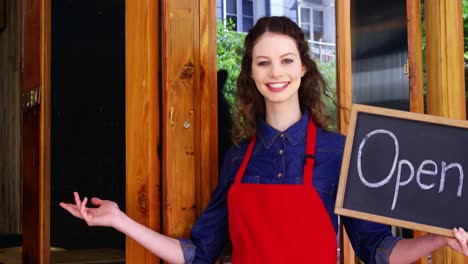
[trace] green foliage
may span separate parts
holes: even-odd
[[[245,34],[239,32],[233,31],[234,27],[232,20],[228,20],[226,25],[221,21],[217,21],[217,68],[227,70],[228,74],[228,78],[224,87],[224,91],[228,102],[232,105],[234,100],[233,96],[235,91],[237,78],[240,72],[243,46],[244,44]]]
[[[337,126],[337,108],[335,103],[337,98],[336,93],[336,61],[324,62],[317,60],[315,60],[319,70],[325,79],[327,83],[329,89],[327,95],[323,97],[326,107],[326,113],[332,118],[332,122],[330,123],[329,130],[336,130]]]

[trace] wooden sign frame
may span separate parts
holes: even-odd
[[[348,173],[350,165],[350,161],[353,145],[357,120],[359,113],[366,113],[389,117],[423,122],[462,128],[468,128],[468,122],[462,120],[458,120],[440,117],[407,112],[356,104],[355,103],[352,107],[349,126],[343,158],[337,195],[335,210],[335,214],[356,218],[412,229],[453,237],[453,231],[450,229],[442,228],[414,222],[358,211],[346,208],[344,208],[345,190],[348,178]]]

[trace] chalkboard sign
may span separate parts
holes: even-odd
[[[340,177],[335,213],[342,215],[449,236],[453,236],[451,228],[462,227],[468,230],[468,185],[464,176],[468,169],[468,122],[445,118],[361,105],[353,105]]]

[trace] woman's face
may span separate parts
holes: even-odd
[[[272,106],[277,104],[292,103],[298,103],[298,91],[301,81],[301,77],[306,73],[306,67],[302,64],[295,40],[289,36],[276,33],[266,32],[259,38],[252,51],[252,76],[257,88],[265,99],[265,104]]]

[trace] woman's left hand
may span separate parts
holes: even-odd
[[[453,231],[455,238],[448,238],[447,242],[448,246],[457,251],[461,252],[463,255],[468,256],[468,233],[462,228],[454,228]]]

